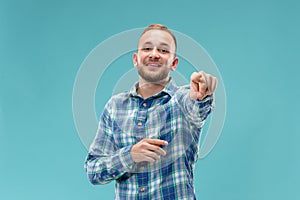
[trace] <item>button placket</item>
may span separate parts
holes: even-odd
[[[151,103],[147,101],[141,101],[139,104],[139,105],[136,117],[136,125],[137,127],[136,136],[140,135],[143,138],[145,138],[145,132],[144,130],[147,119],[148,108]]]

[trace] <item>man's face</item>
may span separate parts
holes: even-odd
[[[168,80],[169,76],[170,70],[175,70],[177,66],[178,59],[175,55],[175,49],[176,51],[175,43],[172,37],[168,32],[160,30],[150,30],[143,34],[139,41],[138,48],[138,52],[133,55],[134,64],[137,68],[139,74],[141,78],[148,82],[156,83],[160,83]]]

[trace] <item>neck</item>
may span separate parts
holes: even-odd
[[[168,83],[170,79],[169,76],[167,79],[162,81],[158,83],[154,83],[148,82],[140,78],[139,83],[139,87],[137,89],[137,93],[141,95],[144,99],[146,99],[158,93],[163,90]]]

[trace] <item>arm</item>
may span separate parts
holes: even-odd
[[[208,96],[201,100],[194,100],[190,99],[189,94],[187,91],[183,96],[182,99],[182,110],[184,114],[184,115],[187,119],[189,121],[196,125],[198,127],[202,127],[204,121],[212,111],[214,107],[214,102],[213,95]]]
[[[216,88],[217,82],[216,78],[204,72],[196,72],[191,75],[190,84],[190,88],[185,88],[183,93],[180,98],[182,110],[187,119],[198,127],[202,126],[203,122],[211,112],[213,110],[214,104],[213,94]],[[186,90],[189,89],[189,92]]]
[[[104,109],[100,119],[99,125],[96,136],[91,146],[87,157],[84,166],[86,170],[89,179],[92,184],[105,184],[110,182],[119,178],[125,174],[134,170],[134,162],[130,153],[131,146],[127,146],[123,148],[119,149],[116,148],[114,141],[112,129],[112,121],[110,117],[110,113],[109,102]]]

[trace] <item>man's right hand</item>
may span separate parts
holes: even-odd
[[[167,146],[168,144],[168,142],[163,140],[157,139],[149,139],[147,138],[142,140],[136,144],[132,146],[131,150],[131,154],[134,161],[135,162],[137,163],[146,161],[147,162],[154,163],[155,161],[160,159],[160,156],[165,156],[166,154],[166,152],[159,146]]]

